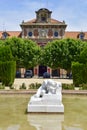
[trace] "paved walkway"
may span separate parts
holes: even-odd
[[[28,79],[22,78],[20,79],[15,79],[14,84],[14,86],[16,90],[8,90],[10,89],[6,90],[0,90],[0,94],[6,94],[4,95],[15,94],[20,94],[18,95],[23,94],[35,94],[36,92],[36,90],[28,90],[30,89],[26,90],[19,90],[20,85],[22,85],[22,83],[26,83],[25,84],[28,88],[29,84],[34,83],[41,83],[46,79],[40,78],[30,78]],[[69,95],[87,95],[87,90],[62,90],[62,94]],[[55,79],[57,78],[51,80],[62,82],[60,83],[71,84],[73,83],[73,80],[69,79]],[[17,90],[19,91],[16,91]]]
[[[41,83],[42,85],[42,82],[46,79],[42,78],[22,78],[18,79],[16,78],[13,85],[14,85],[14,86],[17,90],[24,82],[27,88],[31,83]],[[71,84],[73,83],[73,80],[71,79],[61,79],[53,78],[52,80],[62,82],[60,83]]]

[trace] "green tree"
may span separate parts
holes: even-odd
[[[24,39],[24,46],[23,51],[24,51],[22,56],[23,62],[25,68],[30,68],[35,66],[38,65],[39,61],[39,57],[41,52],[40,47],[34,42],[30,40],[26,39]]]
[[[59,40],[55,40],[55,41],[50,42],[46,45],[42,51],[41,60],[41,61],[43,64],[55,69],[56,68],[63,66],[62,65],[62,54],[63,50],[61,49],[64,49],[63,46]]]
[[[23,39],[14,37],[13,38],[9,38],[5,40],[5,44],[6,46],[10,46],[12,53],[13,56],[15,61],[16,61],[16,63],[17,67],[21,67],[23,65],[23,61],[22,56],[24,51],[23,50],[24,44]]]
[[[12,53],[14,57],[14,60],[16,60],[17,68],[23,67],[28,68],[34,67],[34,66],[38,64],[38,61],[39,57],[38,59],[40,51],[40,47],[34,42],[28,39],[25,39],[13,37],[14,38],[10,38],[5,41],[5,45],[6,45],[10,46]]]
[[[80,53],[83,47],[83,42],[81,40],[75,39],[67,39],[63,40],[65,41],[65,49],[68,51],[65,51],[65,58],[63,58],[63,68],[67,70],[70,70],[71,72],[71,66],[72,62],[74,62],[79,61]]]
[[[82,42],[81,40],[69,39],[64,39],[60,40],[55,40],[51,42],[48,43],[44,48],[42,52],[41,61],[43,64],[55,69],[56,68],[60,67],[65,69],[71,71],[71,65],[72,61],[78,61],[79,59],[80,54],[82,47]]]

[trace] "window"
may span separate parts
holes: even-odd
[[[32,32],[30,32],[29,31],[28,36],[32,37]]]
[[[47,17],[45,13],[42,13],[41,16],[41,20],[42,22],[46,22]]]
[[[84,39],[84,33],[80,33],[79,35],[79,39]]]
[[[3,39],[6,39],[8,35],[7,34],[5,31],[3,34]]]
[[[41,21],[46,21],[46,19],[43,15],[43,17],[41,17]]]
[[[56,30],[54,33],[55,38],[56,37],[58,37],[58,32]]]

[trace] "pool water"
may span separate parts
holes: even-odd
[[[87,130],[87,96],[73,96],[63,95],[63,102],[65,110],[64,109],[64,114],[27,114],[26,111],[27,105],[29,100],[31,96],[32,95],[0,95],[0,130]]]

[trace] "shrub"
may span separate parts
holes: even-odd
[[[26,87],[25,83],[22,83],[21,87],[20,85],[20,89],[26,89]]]
[[[9,46],[0,46],[0,61],[6,62],[7,61],[12,61],[13,59],[13,57]]]
[[[73,90],[75,89],[73,88],[75,88],[73,84],[62,84],[62,89]],[[29,89],[38,89],[41,85],[41,83],[33,83],[29,85]]]
[[[0,89],[5,89],[5,86],[1,84],[0,87]]]
[[[74,62],[72,63],[72,67],[73,81],[74,85],[77,87],[81,84],[83,83],[83,72],[84,64],[78,63],[79,62]]]
[[[8,86],[12,86],[13,83],[15,78],[16,66],[16,62],[14,61],[7,61],[5,62],[0,62],[0,78],[3,85]]]
[[[81,84],[85,83],[86,85],[87,81],[87,64],[83,64],[78,62],[74,62],[72,65],[72,68],[73,80],[74,85],[77,87]]]
[[[1,46],[0,49],[0,80],[2,83],[3,84],[6,86],[11,86],[13,84],[15,76],[16,68],[16,62],[11,60],[13,60],[13,57],[9,46]]]
[[[80,90],[87,90],[87,84],[82,84],[78,87],[80,87]]]
[[[38,89],[41,85],[41,83],[33,83],[29,85],[29,89]]]
[[[62,84],[62,89],[70,90],[74,90],[75,88],[73,84]]]
[[[14,89],[14,86],[10,86],[10,89]]]

